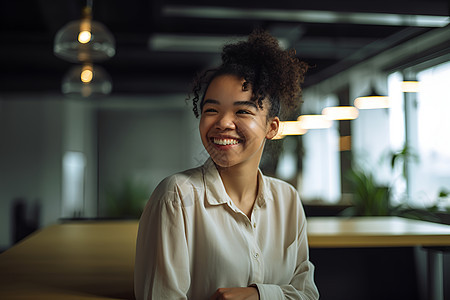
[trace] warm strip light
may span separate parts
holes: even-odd
[[[330,128],[332,125],[332,121],[328,119],[323,115],[302,115],[297,118],[300,123],[301,128],[306,129],[319,129]]]
[[[302,135],[306,133],[307,131],[307,129],[302,128],[300,122],[298,121],[282,121],[284,122],[280,122],[282,135]]]
[[[277,135],[273,137],[272,140],[274,140],[283,139],[285,136],[286,135],[282,135],[280,131],[276,134]]]
[[[352,120],[357,118],[359,114],[359,112],[357,108],[352,106],[337,106],[335,107],[327,107],[322,110],[322,115],[324,115],[327,119],[332,120]]]
[[[419,82],[417,81],[403,81],[401,84],[401,88],[402,92],[408,92],[415,93],[419,92],[420,86]]]
[[[306,133],[307,129],[302,128],[301,125],[299,121],[281,121],[280,124],[279,129],[277,135],[272,139],[281,139],[283,138],[287,135],[302,135]]]
[[[363,97],[360,97],[356,99],[355,98],[354,105],[359,109],[372,109],[389,108],[389,98],[386,96],[367,96]]]

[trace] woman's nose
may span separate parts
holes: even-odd
[[[234,115],[232,114],[222,114],[220,115],[219,115],[217,120],[216,123],[216,128],[223,130],[228,129],[235,129],[235,122]]]

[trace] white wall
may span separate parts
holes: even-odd
[[[41,207],[40,227],[58,222],[61,217],[71,217],[71,213],[63,214],[62,180],[63,168],[62,160],[65,152],[72,151],[83,153],[86,159],[82,217],[97,217],[98,198],[97,181],[97,125],[97,112],[102,111],[113,111],[123,119],[122,126],[129,118],[132,125],[129,131],[122,132],[123,138],[130,138],[130,143],[121,145],[120,149],[113,147],[107,149],[113,159],[106,161],[106,171],[112,177],[121,178],[131,170],[133,176],[143,176],[149,180],[149,187],[154,186],[165,175],[201,164],[207,156],[202,146],[198,133],[198,121],[184,100],[185,95],[125,97],[111,97],[100,100],[67,99],[57,95],[24,95],[4,96],[0,97],[0,249],[6,249],[12,245],[11,221],[12,200],[18,197],[24,198],[30,207],[38,200]],[[123,156],[127,151],[143,146],[138,156],[133,156],[127,161]],[[141,116],[140,120],[135,118],[136,114]],[[139,164],[148,159],[147,164]]]
[[[96,108],[95,101],[89,101],[82,99],[78,99],[64,98],[63,112],[62,153],[61,160],[65,154],[69,152],[81,153],[85,159],[85,163],[83,191],[80,192],[82,196],[78,200],[83,209],[83,217],[95,217],[97,214],[97,149]],[[62,199],[61,217],[74,217],[73,213],[69,207],[65,204],[66,199],[63,185]]]
[[[12,220],[11,215],[13,200],[19,197],[25,199],[29,207],[36,203],[41,206],[40,226],[45,226],[58,220],[60,207],[60,190],[61,122],[61,103],[59,97],[42,95],[23,95],[21,96],[1,96],[0,101],[0,229],[0,248],[4,249],[10,246],[12,242],[11,227]]]
[[[145,185],[150,194],[161,180],[174,173],[192,167],[191,160],[192,155],[189,144],[193,142],[183,117],[185,112],[181,109],[149,109],[100,110],[98,119],[99,129],[99,190],[100,214],[104,216],[105,206],[105,194],[108,189],[118,189],[128,180]]]

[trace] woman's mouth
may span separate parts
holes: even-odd
[[[224,146],[231,145],[235,145],[240,143],[241,141],[239,139],[229,138],[213,138],[211,139],[214,144]]]

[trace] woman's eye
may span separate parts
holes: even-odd
[[[237,114],[251,114],[251,112],[247,110],[239,110],[238,109]]]
[[[205,113],[212,112],[216,112],[218,111],[212,108],[207,108],[209,109],[205,109],[204,112]]]

